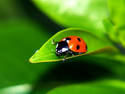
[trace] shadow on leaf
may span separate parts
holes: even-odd
[[[44,94],[49,91],[49,90],[58,86],[63,85],[78,83],[91,81],[103,78],[108,78],[113,76],[114,74],[111,70],[107,68],[102,65],[97,64],[90,60],[83,61],[77,60],[76,62],[72,61],[64,62],[56,64],[57,65],[50,69],[49,69],[47,73],[45,75],[41,76],[39,80],[38,80],[34,86],[33,93],[37,91],[37,92],[39,91],[43,93]]]

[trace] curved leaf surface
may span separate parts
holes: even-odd
[[[56,56],[55,51],[56,45],[54,45],[52,44],[52,40],[59,41],[63,38],[69,36],[73,35],[78,36],[84,39],[87,44],[88,51],[86,52],[88,53],[73,56],[66,58],[68,59],[70,58],[79,56],[84,55],[95,53],[102,52],[106,52],[104,51],[111,49],[109,50],[114,50],[111,46],[113,45],[108,41],[105,39],[101,39],[90,33],[86,31],[80,30],[82,29],[72,28],[68,28],[70,29],[66,29],[61,31],[57,33],[46,42],[40,49],[41,50],[39,50],[30,58],[30,62],[34,63],[43,62],[50,62],[63,60],[64,57],[63,56],[61,57]]]
[[[125,92],[125,83],[121,81],[113,80],[114,81],[110,80],[108,81],[100,81],[91,83],[77,84],[65,86],[61,86],[52,90],[46,94],[84,94],[82,93],[87,94],[124,94]]]
[[[102,22],[103,19],[107,18],[108,11],[107,4],[107,0],[33,0],[34,3],[45,13],[51,18],[55,21],[59,23],[64,26],[68,27],[83,28],[83,29],[91,32],[96,35],[100,37],[105,36],[105,29]]]

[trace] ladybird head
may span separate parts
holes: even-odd
[[[62,42],[58,42],[56,48],[56,55],[59,56],[64,54],[69,51],[69,49],[68,45],[66,41],[60,41]]]

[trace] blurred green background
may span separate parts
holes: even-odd
[[[115,0],[116,1],[98,0],[65,0],[36,0],[32,1],[28,0],[1,0],[0,3],[0,54],[0,94],[61,94],[103,94],[107,93],[108,94],[125,94],[125,84],[124,80],[125,78],[125,62],[124,57],[125,51],[124,46],[125,48],[125,35],[124,30],[125,30],[124,26],[125,22],[123,20],[125,19],[123,16],[125,11],[123,6],[125,5],[124,0],[120,0],[119,3]],[[90,32],[101,38],[105,39],[109,41],[118,49],[119,49],[120,53],[114,56],[110,55],[103,57],[93,55],[74,58],[65,62],[59,61],[61,62],[54,62],[42,63],[34,64],[29,62],[29,58],[52,36],[59,31],[69,27],[74,27],[81,28]],[[108,4],[112,6],[110,9],[108,6]],[[110,2],[114,2],[113,4]]]
[[[0,80],[0,88],[12,86],[14,85],[27,84],[35,83],[36,79],[38,79],[38,75],[39,76],[51,66],[51,64],[44,63],[42,64],[33,64],[29,63],[29,59],[37,49],[39,49],[45,41],[55,33],[63,28],[61,27],[56,24],[48,18],[36,8],[32,1],[22,0],[6,0],[4,1],[0,1],[0,39],[1,45],[0,47],[1,51],[0,58],[1,56],[0,71],[0,75],[1,73]]]

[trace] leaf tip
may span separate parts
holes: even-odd
[[[33,55],[29,60],[30,63],[37,63],[35,59],[34,61]]]
[[[30,63],[34,63],[32,60],[32,56],[29,60]]]

